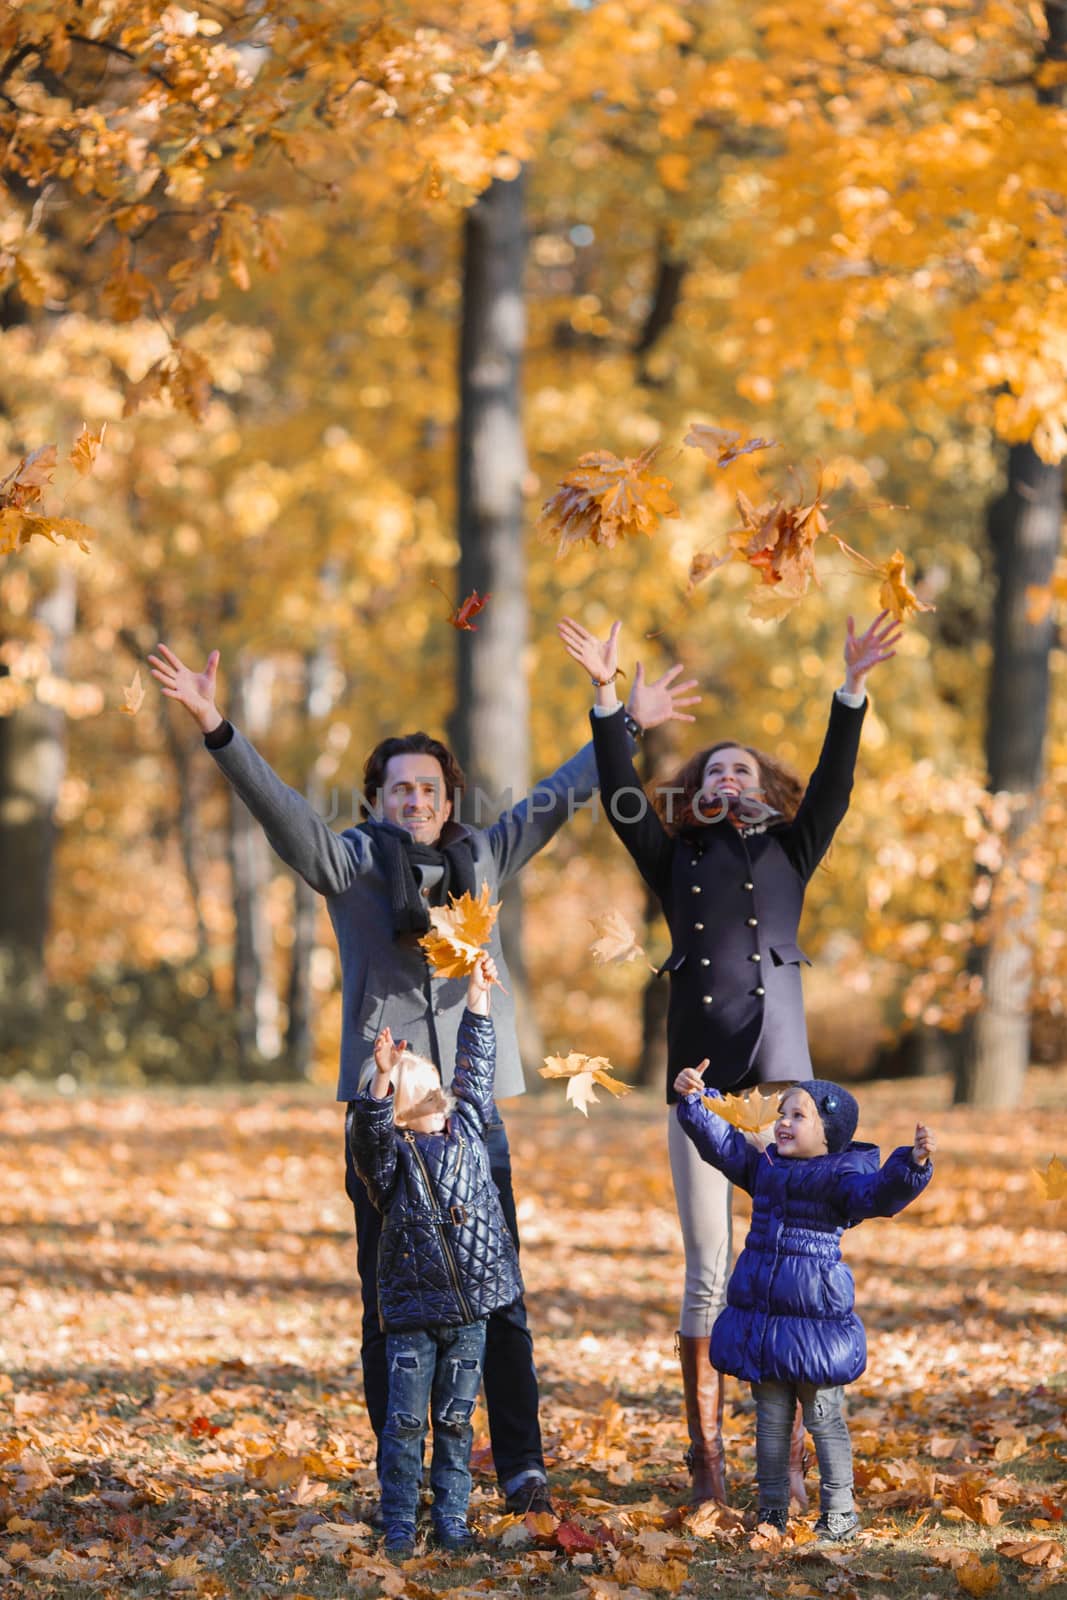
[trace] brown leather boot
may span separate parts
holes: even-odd
[[[686,1337],[679,1333],[676,1337],[676,1348],[680,1358],[690,1447],[685,1460],[692,1477],[690,1503],[696,1505],[711,1501],[726,1504],[724,1449],[721,1430],[724,1402],[724,1376],[710,1365],[708,1337]]]
[[[798,1401],[790,1441],[789,1474],[790,1502],[797,1504],[801,1513],[808,1508],[808,1497],[805,1484],[805,1468],[807,1464],[807,1458],[805,1450],[805,1426],[802,1407]]]

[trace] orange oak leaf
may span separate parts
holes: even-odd
[[[10,506],[0,509],[0,555],[10,554],[24,547],[33,536],[43,537],[54,543],[61,539],[78,544],[83,551],[89,553],[88,539],[92,536],[92,529],[75,519],[47,517]]]
[[[775,447],[778,442],[772,439],[758,438],[745,439],[739,431],[716,427],[707,424],[695,423],[690,426],[683,440],[684,445],[699,449],[718,466],[725,466],[742,456],[761,450]]]
[[[782,1090],[766,1095],[754,1089],[740,1095],[732,1094],[720,1097],[701,1096],[705,1107],[742,1132],[757,1133],[774,1122],[777,1117]]]
[[[434,908],[429,913],[431,931],[420,938],[419,942],[435,974],[444,977],[461,977],[469,975],[485,948],[500,909],[499,903],[490,904],[488,883],[483,885],[477,899],[465,891],[460,897],[450,896],[449,907]]]
[[[633,458],[619,458],[605,450],[582,455],[577,466],[562,479],[554,495],[544,503],[538,525],[546,539],[558,539],[557,558],[584,541],[610,549],[621,539],[639,534],[650,536],[657,530],[662,518],[678,516],[678,508],[671,495],[671,481],[651,470],[659,450],[655,446]]]
[[[1047,1566],[1051,1568],[1061,1566],[1064,1561],[1064,1553],[1059,1543],[1051,1539],[1040,1540],[1009,1540],[996,1545],[997,1553],[1011,1560],[1016,1560],[1033,1567]]]
[[[582,1114],[588,1116],[588,1104],[598,1102],[593,1086],[600,1086],[617,1097],[630,1092],[630,1087],[613,1076],[614,1069],[607,1058],[596,1056],[592,1057],[572,1051],[566,1057],[548,1056],[539,1071],[541,1076],[547,1079],[568,1079],[566,1098]]]
[[[139,669],[135,671],[133,679],[130,684],[123,689],[124,703],[120,709],[122,713],[134,717],[140,710],[145,698],[145,692]]]

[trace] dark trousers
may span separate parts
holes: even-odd
[[[484,1385],[493,1459],[498,1480],[505,1489],[527,1471],[545,1475],[538,1411],[539,1399],[532,1340],[522,1297],[487,1318]],[[388,1410],[388,1367],[385,1334],[378,1319],[377,1264],[381,1219],[355,1172],[346,1140],[346,1190],[354,1205],[357,1237],[357,1263],[363,1299],[362,1340],[363,1382],[368,1413],[376,1438],[381,1439]],[[486,1142],[492,1175],[508,1227],[518,1250],[519,1242],[508,1141],[502,1120],[487,1129]]]

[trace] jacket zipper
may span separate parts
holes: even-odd
[[[467,1320],[474,1321],[471,1309],[463,1292],[451,1247],[446,1234],[439,1198],[412,1131],[405,1128],[404,1134],[422,1173],[428,1194],[436,1212],[436,1223],[446,1263],[455,1293]]]

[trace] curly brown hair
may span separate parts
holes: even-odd
[[[362,816],[365,820],[373,814],[384,783],[386,770],[389,760],[397,755],[422,754],[435,758],[441,767],[444,779],[445,794],[454,812],[457,798],[462,796],[466,785],[465,774],[456,758],[446,745],[421,730],[410,734],[390,737],[379,742],[369,754],[364,765],[363,788],[361,803]]]
[[[674,834],[707,824],[708,819],[694,811],[694,801],[702,790],[705,765],[715,752],[728,748],[742,749],[756,761],[761,779],[757,795],[789,822],[795,816],[804,793],[804,785],[794,772],[764,752],[732,740],[720,740],[692,755],[667,784],[655,784],[651,796],[654,809],[669,832]]]

